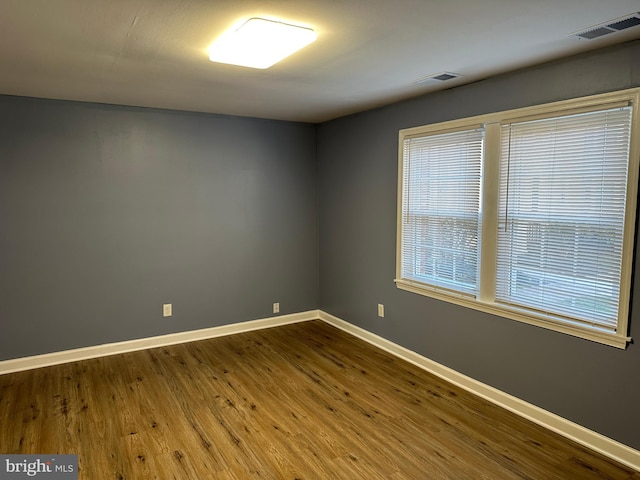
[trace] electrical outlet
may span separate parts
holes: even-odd
[[[279,303],[273,303],[273,313],[278,313],[280,312],[280,308]]]
[[[172,316],[172,304],[163,304],[163,317],[168,317]]]
[[[384,305],[382,304],[378,304],[378,315],[379,317],[383,317],[385,316],[384,311]]]

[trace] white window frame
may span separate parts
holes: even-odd
[[[623,349],[631,339],[627,335],[634,252],[634,241],[640,155],[640,88],[626,90],[494,113],[400,130],[398,152],[398,201],[397,224],[396,285],[400,289],[514,320],[530,324]],[[618,105],[633,105],[632,113],[624,228],[622,248],[622,264],[617,327],[614,332],[597,327],[571,321],[562,317],[498,303],[495,300],[498,212],[500,181],[501,125],[508,123],[581,113]],[[402,277],[402,263],[403,167],[404,141],[408,138],[449,132],[453,130],[474,129],[480,125],[485,127],[485,143],[481,199],[482,210],[480,247],[479,290],[476,296],[424,284]]]

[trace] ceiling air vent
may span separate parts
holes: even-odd
[[[584,39],[593,39],[633,27],[640,26],[640,13],[635,13],[612,20],[608,22],[590,27],[588,29],[570,34],[570,36],[575,36]]]
[[[435,74],[426,76],[418,79],[413,82],[414,84],[419,85],[429,83],[432,81],[439,81],[441,82],[450,80],[456,78],[463,76],[460,74],[449,72],[442,72]]]

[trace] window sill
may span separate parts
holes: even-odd
[[[458,294],[402,279],[396,279],[395,283],[399,289],[444,301],[483,312],[552,330],[621,349],[625,349],[631,338],[620,334],[596,327],[590,327],[578,324],[570,324],[551,315],[538,314],[530,311],[500,304],[483,302],[472,296],[462,294]]]

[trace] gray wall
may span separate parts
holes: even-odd
[[[630,345],[625,351],[457,306],[397,289],[393,282],[395,270],[398,129],[636,86],[640,86],[640,42],[621,46],[552,63],[429,95],[420,98],[322,124],[318,130],[318,144],[320,187],[320,308],[465,374],[640,450],[640,345]],[[631,335],[640,341],[640,289],[636,280],[633,297]],[[386,318],[377,317],[377,303],[386,304]]]
[[[316,129],[314,125],[137,108],[133,108],[0,96],[0,360],[61,350],[208,327],[272,316],[272,302],[280,301],[282,314],[318,308],[318,287]],[[162,303],[173,303],[174,317],[162,318]]]

